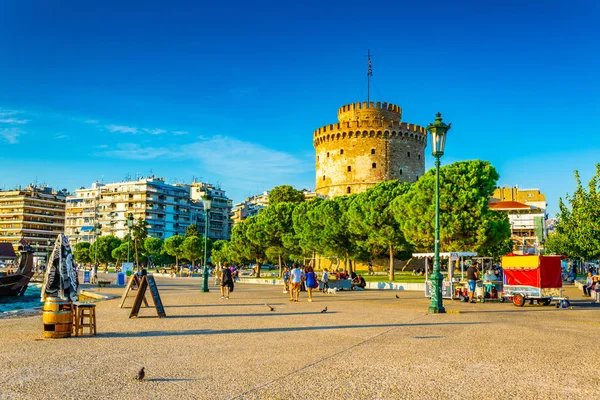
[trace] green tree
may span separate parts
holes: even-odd
[[[287,259],[293,251],[301,250],[291,242],[284,240],[286,236],[294,235],[293,224],[293,212],[296,206],[296,203],[283,202],[270,205],[261,211],[257,217],[257,223],[253,225],[253,230],[249,231],[250,239],[255,241],[260,245],[264,247],[267,257],[273,261],[277,261],[279,265],[280,276],[283,271],[283,259]]]
[[[234,257],[239,260],[251,260],[256,262],[257,266],[257,272],[256,276],[260,278],[260,267],[266,257],[265,251],[267,246],[264,246],[263,242],[265,240],[260,230],[255,229],[254,227],[257,222],[257,215],[246,219],[235,225],[232,232],[231,241],[232,249],[235,254]]]
[[[163,247],[165,252],[169,255],[175,257],[175,264],[177,268],[178,266],[179,258],[183,257],[184,253],[183,254],[182,244],[185,238],[180,235],[176,235],[171,237],[164,240]]]
[[[193,268],[195,265],[195,261],[202,258],[204,253],[204,240],[196,236],[190,236],[185,238],[181,245],[183,257],[191,262]]]
[[[411,249],[402,232],[398,220],[402,219],[402,215],[394,216],[391,205],[396,198],[409,190],[410,185],[394,180],[380,183],[357,196],[350,206],[347,215],[349,223],[348,227],[350,232],[357,236],[364,236],[364,246],[372,249],[374,254],[379,254],[386,251],[389,256],[389,279],[394,281],[394,254],[401,254],[405,259],[410,258]]]
[[[128,253],[128,244],[129,243],[125,242],[118,247],[112,250],[111,255],[114,260],[115,260],[116,264],[118,264],[126,260]]]
[[[268,198],[269,202],[269,206],[275,205],[284,202],[298,203],[304,201],[305,197],[303,192],[295,189],[291,186],[287,185],[283,185],[273,188],[269,193]]]
[[[440,251],[481,251],[505,241],[510,235],[510,226],[506,215],[488,209],[488,200],[495,188],[499,174],[487,161],[475,160],[454,163],[440,168]],[[410,187],[408,191],[393,201],[392,208],[406,238],[419,251],[434,251],[435,215],[435,169],[432,169]]]
[[[288,234],[284,235],[285,247],[292,250],[291,258],[295,261],[300,261],[300,258],[304,258],[308,254],[313,254],[321,251],[320,242],[319,222],[311,217],[315,209],[326,200],[319,198],[312,198],[314,199],[297,204],[292,214],[293,228],[294,235]],[[300,257],[293,256],[298,253],[298,247],[302,253]]]
[[[136,263],[138,269],[140,268],[139,259],[140,254],[144,249],[144,242],[148,235],[148,229],[147,231],[148,223],[144,219],[140,218],[134,224],[131,232],[132,240],[134,248]]]
[[[144,248],[145,252],[148,256],[151,261],[156,264],[157,263],[157,259],[160,255],[162,251],[163,243],[162,239],[158,238],[148,237],[144,241]]]
[[[115,259],[112,255],[112,251],[121,245],[122,241],[118,237],[111,235],[107,236],[101,236],[97,238],[91,246],[89,251],[90,259],[94,260],[97,259],[99,263],[108,263],[115,262]]]
[[[91,263],[90,254],[90,250],[91,244],[88,242],[80,242],[76,244],[75,249],[75,258],[77,263],[83,264],[87,263]]]
[[[185,237],[196,236],[200,236],[198,228],[199,227],[195,224],[190,224],[186,229]]]
[[[556,233],[560,235],[550,240],[550,246],[572,257],[578,257],[588,260],[600,258],[600,164],[596,164],[596,174],[590,179],[587,189],[582,185],[578,171],[575,171],[576,191],[571,195],[566,195],[564,200],[559,198],[559,212],[557,216],[559,221],[556,227]],[[558,246],[563,244],[562,248]]]
[[[229,248],[230,244],[229,241],[223,240],[218,240],[213,243],[211,253],[211,261],[215,264],[222,264],[226,262],[231,262],[231,258],[229,253],[230,249]]]

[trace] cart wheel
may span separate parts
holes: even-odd
[[[499,301],[500,303],[504,303],[505,302],[505,298],[503,297],[499,297]]]
[[[480,300],[481,303],[485,303],[486,301],[485,297],[481,297]]]
[[[559,307],[560,309],[560,302],[558,302],[555,307],[558,309]]]
[[[525,303],[525,299],[523,295],[521,294],[515,294],[513,297],[513,303],[514,305],[519,307],[523,307]]]
[[[549,306],[551,304],[552,300],[553,299],[545,299],[543,303],[541,304],[544,306]]]

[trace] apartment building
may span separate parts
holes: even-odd
[[[65,221],[65,203],[67,195],[66,191],[56,191],[51,188],[30,185],[23,189],[19,188],[15,190],[0,191],[0,242],[9,242],[17,250],[19,240],[22,238],[31,244],[38,259],[46,259],[58,235],[64,231]]]
[[[107,184],[95,182],[88,188],[82,188],[75,191],[74,195],[67,198],[66,205],[66,233],[70,240],[93,242],[98,235],[114,235],[123,239],[130,231],[127,223],[128,215],[132,213],[134,220],[143,219],[148,222],[148,232],[150,236],[164,239],[178,234],[184,235],[187,227],[193,223],[204,226],[204,210],[202,202],[191,198],[191,185],[174,185],[166,183],[163,178],[153,176],[133,181],[127,181]],[[218,213],[215,213],[215,226],[209,230],[209,238],[228,238],[229,236],[222,234],[223,221],[216,222]],[[213,187],[207,184],[199,184],[208,187]],[[212,237],[210,231],[215,231]]]
[[[247,197],[244,202],[236,203],[232,211],[232,222],[235,224],[249,217],[257,215],[260,210],[268,206],[269,202],[268,200],[269,192],[265,191],[261,194],[250,197]],[[310,200],[316,197],[323,198],[327,197],[316,192],[303,189],[305,200]]]
[[[209,228],[208,237],[213,240],[217,240],[221,239],[226,240],[230,238],[233,225],[232,216],[232,200],[227,197],[224,190],[220,188],[207,183],[194,182],[189,186],[190,194],[190,198],[199,205],[204,210],[202,198],[203,200],[207,195],[211,200],[211,205],[209,215]],[[206,212],[197,213],[195,222],[198,227],[200,232],[204,235],[206,220]]]

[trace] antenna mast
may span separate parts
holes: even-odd
[[[370,49],[368,49],[368,56],[367,54],[368,60],[368,73],[367,71],[368,85],[367,104],[368,107],[370,103],[370,79],[373,75],[372,71],[371,56]]]

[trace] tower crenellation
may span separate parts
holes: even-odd
[[[313,142],[316,152],[316,192],[331,197],[361,192],[384,180],[396,179],[406,182],[412,182],[424,174],[424,152],[427,142],[426,129],[418,125],[401,121],[402,108],[394,104],[385,102],[358,102],[345,105],[338,109],[338,123],[326,125],[314,131]]]

